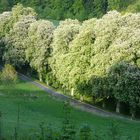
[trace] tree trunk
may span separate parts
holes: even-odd
[[[120,113],[120,101],[117,101],[116,109],[116,113]]]
[[[80,100],[83,101],[84,101],[83,95],[80,95]]]
[[[49,83],[47,79],[46,83],[48,87],[49,85]]]
[[[42,82],[43,82],[43,78],[41,73],[39,73],[39,81]]]
[[[133,112],[132,112],[131,117],[132,121],[135,117],[135,113]]]
[[[74,88],[72,88],[71,91],[71,96],[74,96]]]
[[[102,109],[103,107],[105,110],[106,106],[105,99],[103,99],[102,105]]]
[[[92,98],[93,100],[94,105],[96,102],[96,97],[94,95]]]
[[[135,115],[136,111],[135,113],[134,109],[132,110],[131,108],[131,118],[132,120],[135,119]]]

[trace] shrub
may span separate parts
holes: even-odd
[[[9,85],[10,83],[10,85],[15,83],[16,82],[18,78],[17,73],[15,69],[12,65],[8,64],[5,64],[4,68],[3,68],[1,73],[0,76],[0,81],[5,85]]]

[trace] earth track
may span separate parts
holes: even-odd
[[[51,96],[57,98],[55,99],[59,99],[63,101],[69,101],[72,106],[81,110],[91,113],[95,114],[99,116],[105,117],[116,118],[126,120],[132,121],[139,122],[139,120],[133,120],[129,117],[128,117],[121,115],[109,112],[101,109],[94,106],[80,101],[72,98],[71,97],[60,93],[52,90],[52,89],[49,88],[36,81],[34,81],[30,78],[22,74],[19,74],[20,79],[24,81],[26,81],[37,87],[41,89],[47,93]]]

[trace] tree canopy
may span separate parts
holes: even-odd
[[[38,73],[40,81],[50,80],[52,84],[58,84],[58,87],[68,90],[72,90],[71,95],[89,96],[102,101],[109,100],[107,99],[112,98],[117,102],[122,102],[127,104],[133,112],[133,117],[137,108],[140,108],[139,96],[140,55],[140,14],[129,13],[125,14],[115,11],[110,11],[101,18],[94,18],[81,22],[77,20],[69,19],[60,22],[59,26],[55,27],[49,20],[39,20],[36,18],[36,14],[33,9],[24,7],[19,4],[13,8],[12,12],[7,12],[0,15],[0,40],[1,58],[3,58],[4,62],[9,63],[21,69],[21,68],[25,69],[29,65],[31,70],[34,69]]]
[[[32,0],[28,1],[22,0],[1,0],[0,3],[0,12],[4,11],[9,10],[15,5],[18,3],[21,3],[26,6],[30,6],[30,7],[34,8],[41,18],[46,18],[58,20],[63,20],[67,18],[69,18],[83,20],[90,18],[97,17],[101,17],[109,11],[112,10],[116,10],[125,12],[126,11],[136,12],[140,11],[139,4],[139,0],[62,0]]]
[[[4,41],[6,45],[5,46],[6,52],[5,50],[4,57],[3,57],[5,61],[14,65],[18,67],[24,65],[26,60],[25,59],[26,39],[28,36],[28,29],[31,23],[35,21],[35,14],[31,8],[25,8],[21,5],[18,5],[14,7],[12,11],[12,15],[11,24],[13,24],[13,25],[10,29],[9,33],[5,35],[5,37]]]
[[[32,67],[37,70],[40,76],[40,80],[42,80],[43,77],[42,76],[47,70],[48,61],[48,57],[50,57],[51,50],[51,46],[50,46],[52,42],[53,36],[54,25],[50,21],[44,20],[41,20],[34,22],[30,24],[28,35],[26,46],[27,46],[26,53],[26,57],[31,66]]]

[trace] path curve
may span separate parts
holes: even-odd
[[[19,74],[19,78],[22,80],[29,82],[33,85],[41,89],[50,95],[57,98],[58,99],[60,99],[64,101],[69,101],[71,105],[75,108],[77,108],[84,111],[88,112],[104,117],[108,117],[122,119],[124,120],[135,121],[139,122],[139,120],[133,120],[129,117],[125,117],[125,116],[109,112],[96,107],[86,103],[80,101],[72,98],[68,96],[57,92],[52,90],[52,89],[49,88],[36,81],[34,81],[30,78],[22,74]]]

